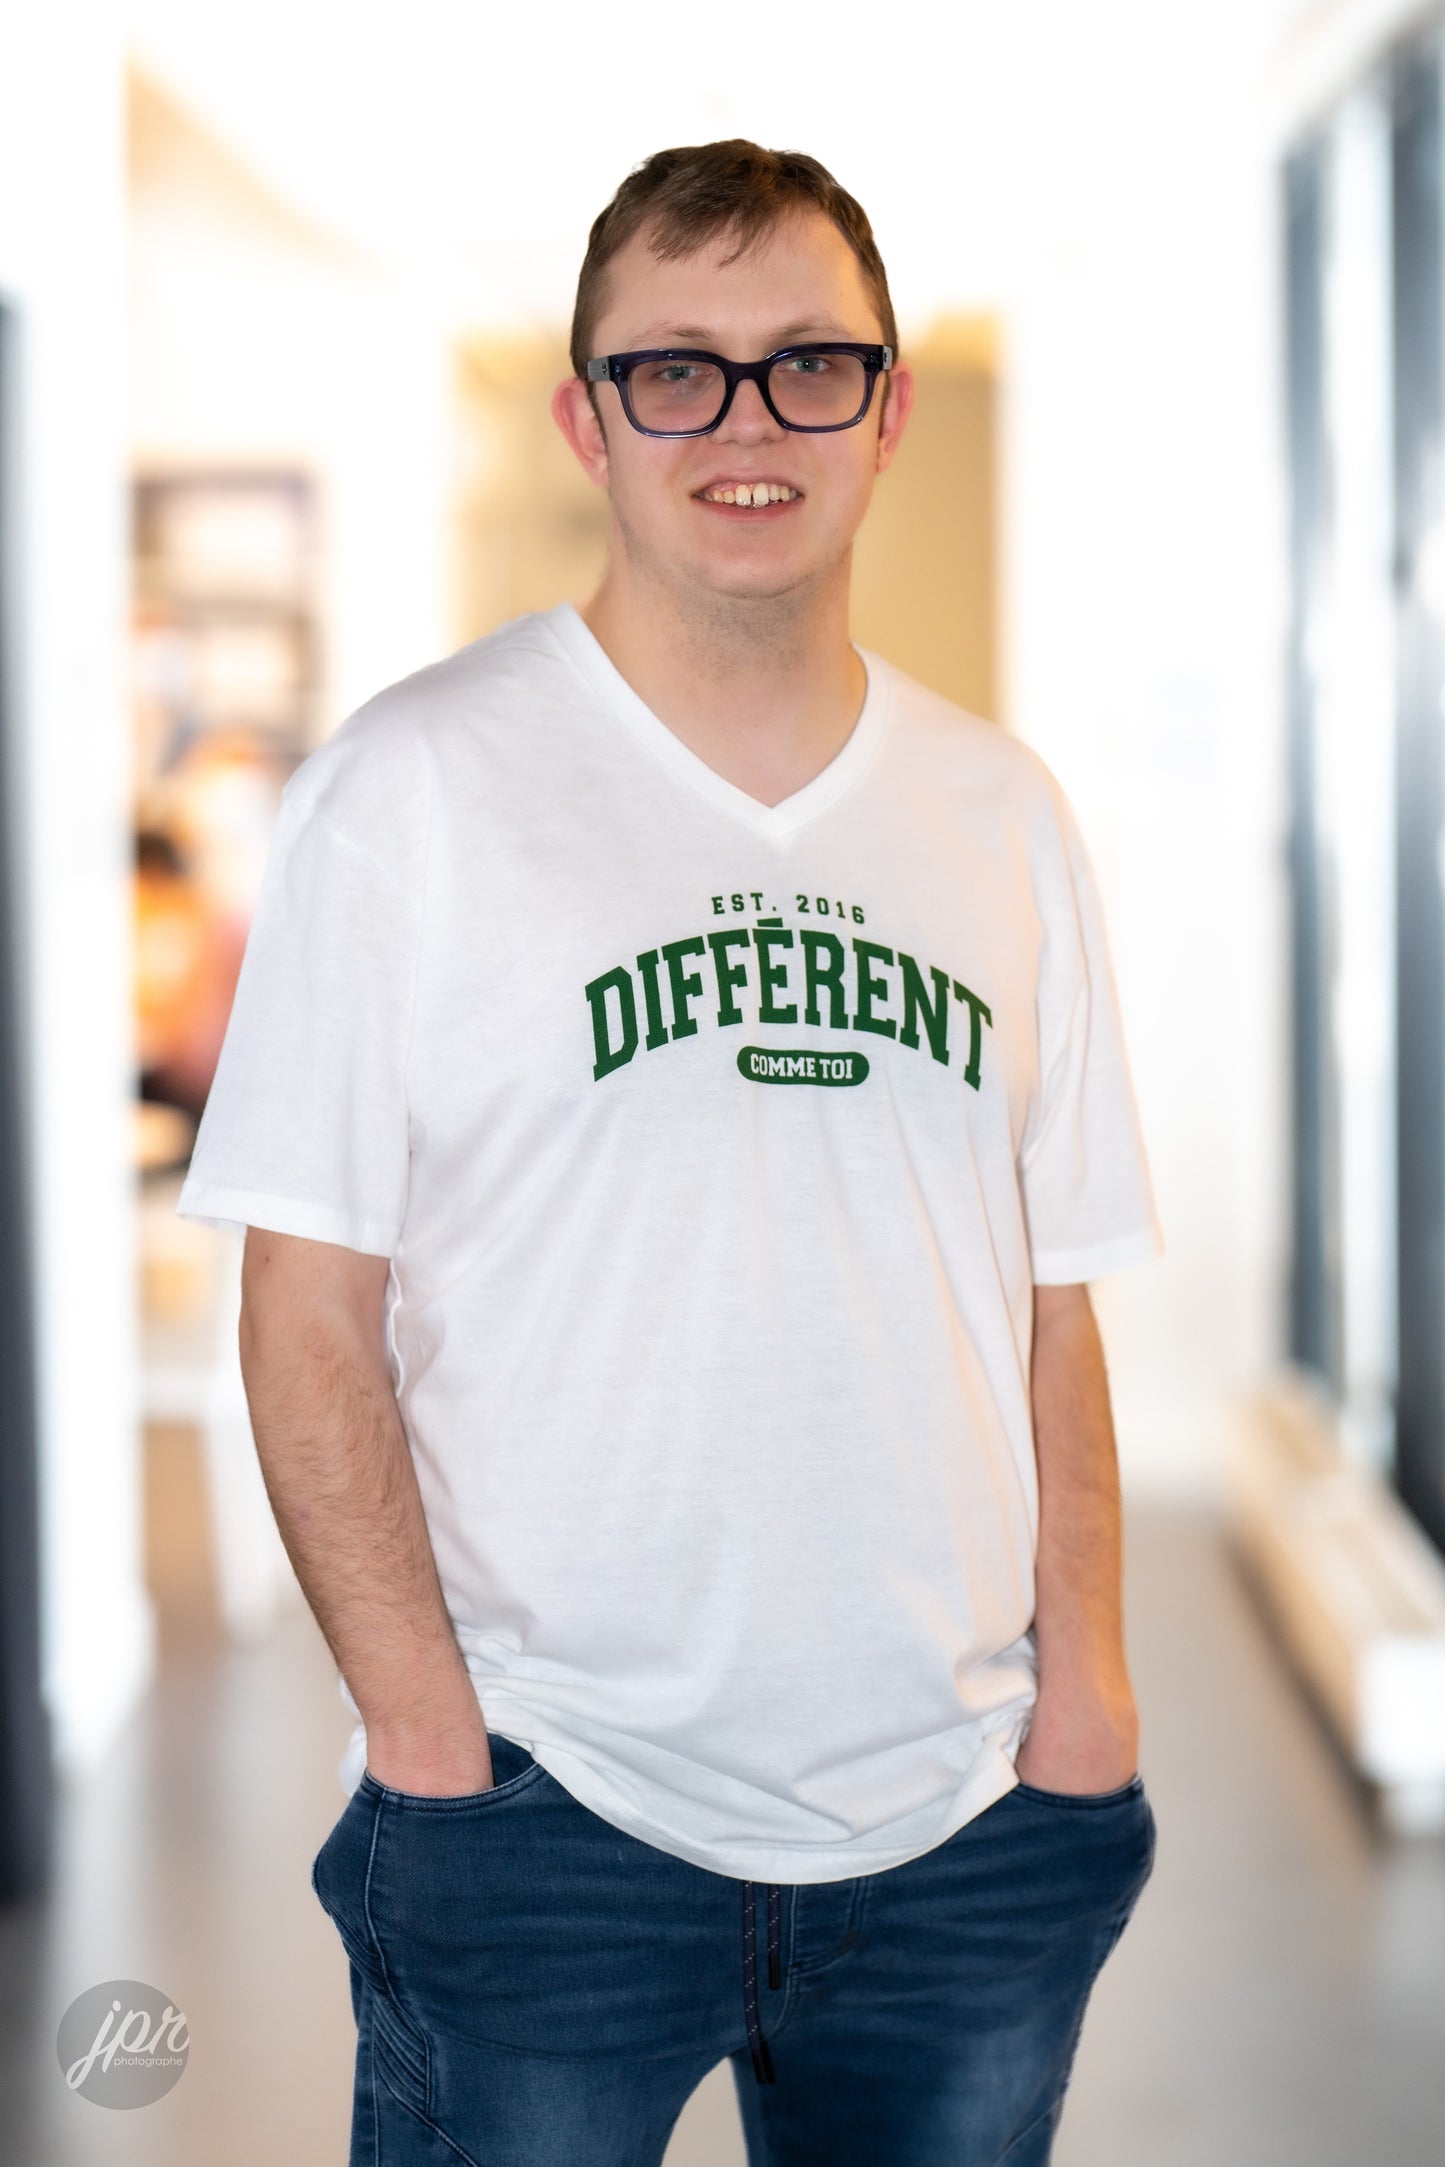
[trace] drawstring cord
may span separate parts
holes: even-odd
[[[753,2069],[758,2083],[775,2082],[775,2075],[767,2043],[762,2033],[758,2005],[756,1966],[755,1883],[748,1879],[743,1886],[743,1929],[745,2014]],[[774,1991],[781,1986],[781,1891],[777,1884],[764,1884],[768,1902],[768,1984]]]

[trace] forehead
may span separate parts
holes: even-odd
[[[648,245],[648,227],[641,228],[608,264],[593,351],[605,352],[672,343],[712,346],[723,352],[740,342],[759,352],[793,340],[834,337],[871,342],[883,334],[857,258],[845,236],[824,213],[812,210],[787,218],[730,264],[720,261],[736,248],[736,234],[720,234],[687,258],[659,261]]]

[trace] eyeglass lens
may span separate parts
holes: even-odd
[[[825,427],[853,421],[862,405],[868,376],[864,364],[856,355],[834,352],[791,356],[774,362],[768,374],[769,392],[783,419],[804,427]],[[666,432],[706,429],[717,417],[724,401],[726,382],[721,370],[707,362],[658,360],[637,364],[631,371],[629,387],[634,413],[644,428]]]

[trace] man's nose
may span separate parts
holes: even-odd
[[[749,437],[775,430],[777,426],[763,398],[761,388],[754,380],[747,379],[739,382],[728,411],[720,427],[720,434],[731,435],[736,431]]]

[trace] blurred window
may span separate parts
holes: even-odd
[[[1285,160],[1283,277],[1289,504],[1288,722],[1292,1167],[1288,1347],[1336,1396],[1348,1451],[1385,1472],[1429,1535],[1445,1551],[1445,339],[1445,162],[1440,35],[1432,30],[1347,94]]]

